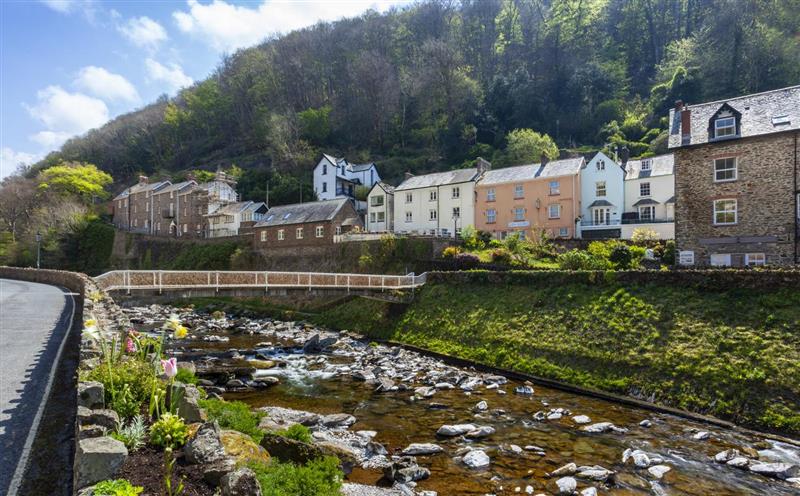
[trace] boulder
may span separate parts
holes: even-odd
[[[102,426],[94,425],[88,425],[84,426],[79,426],[78,437],[80,439],[84,439],[104,436],[108,431],[108,429]]]
[[[664,465],[656,465],[648,468],[648,473],[652,476],[657,479],[661,479],[665,474],[671,470],[671,467]]]
[[[414,457],[404,456],[393,461],[392,464],[384,468],[384,477],[389,480],[403,484],[425,479],[430,476],[430,471],[426,468],[418,466]]]
[[[490,466],[491,461],[488,455],[482,450],[473,450],[465,454],[461,461],[468,467],[471,468],[482,468]]]
[[[222,478],[227,474],[235,470],[236,468],[236,462],[232,459],[224,456],[223,458],[215,462],[203,465],[203,479],[208,483],[215,487],[219,486]]]
[[[187,442],[183,449],[187,461],[192,464],[205,464],[218,461],[225,457],[225,452],[220,438],[221,434],[220,429],[216,421],[203,424],[198,430],[196,434]]]
[[[763,463],[759,462],[749,466],[750,471],[758,474],[783,480],[800,476],[800,466],[787,463]]]
[[[78,489],[108,479],[114,479],[121,468],[128,455],[128,451],[123,443],[112,438],[107,436],[79,440],[74,459],[73,488]]]
[[[255,474],[250,468],[240,468],[225,475],[220,482],[221,496],[261,496],[261,489]]]
[[[726,462],[726,465],[731,466],[737,468],[747,468],[751,461],[747,458],[742,456],[738,456]]]
[[[436,434],[440,436],[450,437],[462,435],[475,430],[478,428],[473,424],[457,424],[455,425],[443,425],[438,429]]]
[[[481,426],[477,428],[470,431],[465,434],[465,437],[472,439],[476,439],[486,437],[491,435],[495,433],[496,429],[491,426]]]
[[[262,447],[253,441],[251,437],[238,431],[230,430],[222,430],[220,434],[220,440],[226,456],[232,459],[239,465],[243,465],[253,461],[268,463],[270,459],[269,453]]]
[[[99,409],[91,410],[85,407],[78,407],[77,417],[79,425],[83,426],[92,425],[100,426],[113,431],[119,423],[119,415],[114,410],[106,409]]]
[[[77,387],[78,401],[78,406],[82,406],[91,409],[104,408],[104,387],[102,383],[94,381],[88,381],[86,382],[79,382]]]
[[[175,406],[176,404],[177,413],[186,423],[205,422],[207,418],[206,412],[200,407],[198,403],[201,397],[200,392],[196,386],[189,384],[184,384],[176,381],[172,386],[171,393]]]
[[[577,465],[574,463],[569,463],[547,474],[551,477],[555,477],[569,475],[574,475],[577,471]]]
[[[343,450],[336,446],[329,443],[320,443],[316,444],[306,443],[267,432],[262,439],[261,446],[268,452],[271,457],[283,462],[290,462],[298,464],[305,464],[312,460],[326,456],[336,456],[340,459],[341,466],[345,474],[349,474],[356,462],[352,453]]]
[[[591,423],[591,418],[585,415],[579,415],[572,417],[573,422],[579,425]]]
[[[598,493],[596,488],[592,487],[590,487],[585,489],[580,492],[581,496],[597,496]]]
[[[342,427],[346,428],[349,427],[355,423],[357,419],[352,415],[347,414],[343,413],[334,414],[326,415],[321,418],[321,423],[326,427],[333,428]]]
[[[729,449],[724,451],[717,453],[714,457],[715,462],[720,463],[726,463],[731,460],[742,455],[737,449]]]
[[[572,477],[564,477],[556,480],[556,484],[558,488],[558,495],[572,495],[576,492],[577,486],[577,481]]]
[[[437,444],[429,443],[413,443],[402,450],[401,455],[428,455],[442,452],[443,448]]]

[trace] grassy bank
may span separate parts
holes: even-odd
[[[598,389],[640,397],[660,403],[736,421],[749,426],[795,435],[800,433],[800,291],[789,289],[757,291],[734,288],[713,292],[684,287],[649,284],[618,284],[591,285],[577,282],[542,288],[531,284],[435,283],[424,287],[406,309],[374,300],[356,299],[317,314],[316,322],[337,328],[356,330],[374,337],[390,339],[491,365]]]

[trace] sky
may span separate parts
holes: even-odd
[[[410,0],[191,0],[169,1],[151,0],[129,1],[97,0],[0,0],[0,177],[4,177],[15,171],[20,163],[34,163],[68,139],[100,126],[114,117],[139,108],[165,94],[172,96],[180,89],[211,74],[223,55],[258,43],[271,36],[314,24],[321,20],[330,21],[358,15],[369,9],[384,11],[394,5],[406,5]]]

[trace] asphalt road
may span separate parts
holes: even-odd
[[[53,389],[65,389],[63,380],[57,377],[56,365],[61,357],[65,341],[76,307],[72,296],[64,290],[55,286],[4,279],[0,279],[0,458],[0,494],[25,494],[19,487],[31,478],[26,473],[32,459],[31,453],[38,442],[37,434],[53,430],[52,422],[57,421],[45,407],[47,399]],[[54,464],[48,469],[71,474],[71,467],[58,467],[58,455],[51,458]]]

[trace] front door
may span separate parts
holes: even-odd
[[[610,222],[610,208],[593,208],[593,225],[608,225]]]

